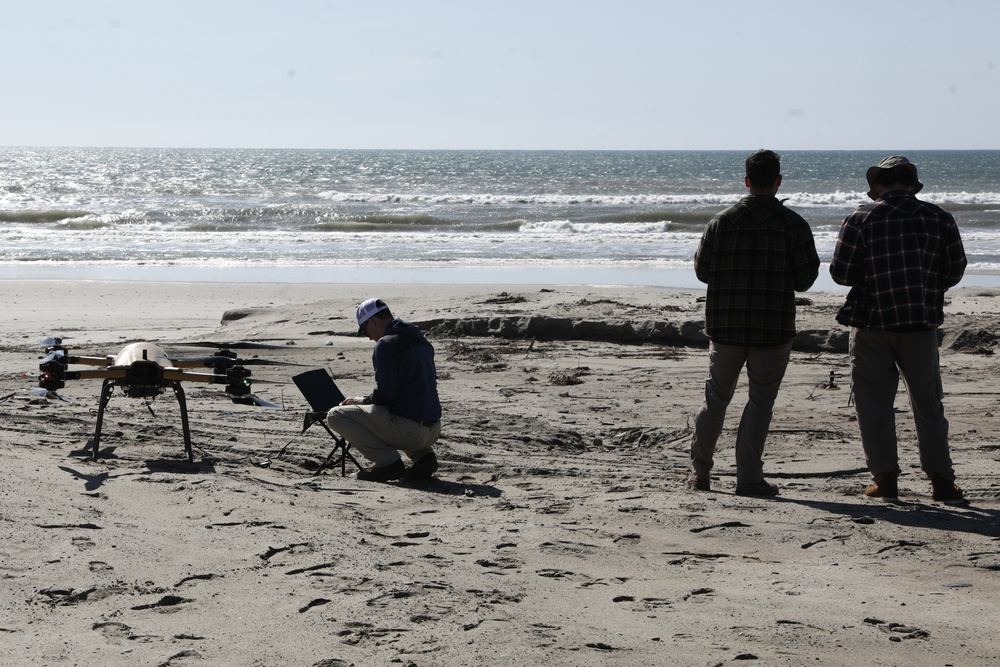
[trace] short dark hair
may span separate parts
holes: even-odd
[[[880,171],[874,179],[877,184],[887,188],[897,184],[901,185],[908,188],[916,184],[917,179],[913,170],[909,169],[902,165],[898,165],[892,168]]]
[[[759,149],[746,158],[746,176],[749,180],[752,187],[756,189],[766,189],[771,187],[780,175],[780,155],[770,150]]]

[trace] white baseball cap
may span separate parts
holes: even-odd
[[[358,335],[364,334],[364,325],[371,317],[380,312],[388,310],[387,304],[380,299],[375,298],[371,298],[361,303],[357,308],[356,317],[359,328]]]

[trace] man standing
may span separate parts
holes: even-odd
[[[775,196],[782,182],[779,155],[769,150],[760,150],[747,157],[745,182],[750,194],[714,217],[707,225],[694,259],[697,278],[708,285],[705,311],[706,333],[711,340],[704,401],[697,414],[691,446],[692,472],[688,483],[697,490],[711,490],[710,476],[716,444],[722,430],[727,407],[732,400],[741,370],[746,364],[750,395],[742,416],[735,443],[737,470],[736,495],[777,496],[778,488],[764,480],[762,456],[776,398],[789,359],[795,331],[795,292],[808,290],[818,275],[819,261],[810,227],[803,218],[783,205]]]
[[[858,423],[866,462],[875,482],[863,490],[867,497],[896,498],[899,469],[894,414],[894,405],[900,374],[905,384],[915,424],[921,467],[931,480],[933,500],[949,503],[964,503],[963,491],[956,486],[948,442],[948,422],[944,416],[936,329],[943,323],[944,292],[962,279],[967,262],[955,218],[939,207],[914,197],[923,186],[918,180],[916,167],[903,156],[890,156],[867,170],[868,196],[875,202],[864,205],[844,220],[829,269],[834,282],[852,287],[836,321],[851,327],[851,373]]]
[[[436,387],[436,373],[433,347],[416,326],[395,318],[382,300],[371,298],[359,305],[356,312],[359,336],[365,334],[374,341],[373,360],[376,387],[369,396],[347,398],[327,414],[327,424],[376,465],[358,473],[358,480],[384,482],[405,477],[409,480],[427,480],[436,472],[439,463],[431,447],[440,435],[441,408]],[[414,462],[408,472],[400,456],[401,450]]]

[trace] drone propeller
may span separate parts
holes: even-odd
[[[31,390],[33,394],[48,399],[57,399],[66,402],[72,402],[67,399],[57,393],[57,392],[40,387],[32,387]]]
[[[48,363],[66,356],[66,351],[63,349],[56,349],[42,359],[41,363],[43,364]]]
[[[39,342],[40,345],[47,346],[60,346],[63,340],[71,339],[71,337],[66,336],[62,337],[50,337],[43,340]]]
[[[205,341],[194,341],[190,342],[182,342],[177,345],[181,345],[195,347],[208,347],[220,349],[268,349],[272,350],[279,349],[285,349],[288,345],[278,345],[271,343],[251,341],[237,341],[227,342]]]
[[[205,357],[187,357],[171,359],[173,363],[186,365],[191,364],[199,364],[208,367],[220,365],[238,365],[242,366],[261,365],[286,366],[293,366],[300,365],[295,363],[252,358],[248,359],[238,358],[233,358],[226,356],[216,355]]]
[[[282,406],[271,402],[265,401],[251,394],[242,395],[226,394],[233,402],[233,403],[258,407],[281,408]]]
[[[240,358],[237,363],[244,366],[253,365],[287,366],[299,366],[304,365],[299,363],[253,358],[246,359],[244,358]]]

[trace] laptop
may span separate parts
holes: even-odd
[[[341,403],[346,398],[334,381],[330,373],[325,369],[315,369],[292,377],[292,379],[311,407],[312,412],[305,412],[301,434],[305,433],[311,425],[319,422],[335,440],[336,445],[324,461],[313,474],[317,474],[329,465],[340,465],[342,477],[346,475],[346,465],[349,460],[361,471],[362,467],[349,451],[350,445],[345,439],[334,432],[326,422],[325,417],[329,409]],[[339,452],[341,457],[334,461],[333,457]],[[283,454],[288,445],[278,454]]]
[[[314,369],[292,377],[292,379],[309,404],[313,411],[325,413],[331,408],[338,405],[346,398],[326,369]]]

